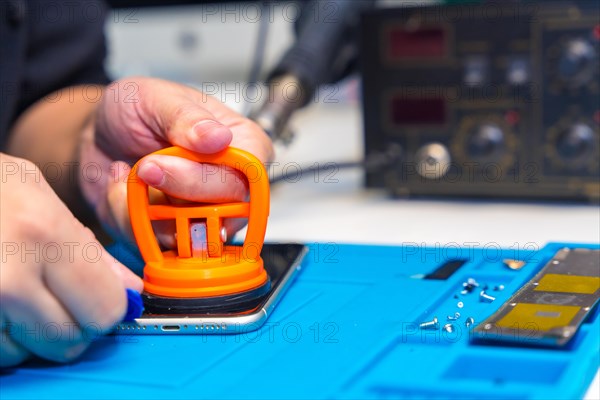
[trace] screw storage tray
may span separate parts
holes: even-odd
[[[0,372],[0,394],[1,398],[238,398],[460,398],[519,399],[576,398],[584,395],[599,366],[600,348],[600,321],[598,307],[590,313],[571,342],[561,349],[475,343],[471,341],[472,329],[497,310],[562,248],[599,248],[599,245],[550,244],[539,250],[431,248],[322,244],[312,244],[300,274],[265,325],[257,331],[234,335],[177,336],[108,336],[101,339],[78,361],[68,366],[38,361]],[[463,284],[469,277],[488,287],[488,292],[497,299],[490,303],[479,301],[479,289],[463,295]],[[436,279],[425,279],[454,258],[466,261],[448,276]],[[506,268],[503,259],[527,260],[525,266],[517,271]],[[418,324],[439,318],[439,330],[420,330]],[[452,332],[444,331],[443,327],[456,312],[461,313]],[[132,265],[137,263],[116,246],[112,251]],[[467,329],[463,322],[470,316],[476,323]]]

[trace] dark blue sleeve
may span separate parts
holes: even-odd
[[[3,114],[0,120],[0,135],[4,144],[9,128],[19,115],[35,102],[53,92],[65,87],[83,84],[107,84],[109,80],[104,69],[106,50],[104,34],[104,24],[108,6],[103,1],[93,0],[74,1],[70,0],[45,1],[41,0],[3,0],[0,6],[0,21],[2,58],[0,62],[2,84],[0,100]]]

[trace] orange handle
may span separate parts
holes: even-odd
[[[206,218],[208,243],[219,243],[208,256],[221,256],[222,244],[219,233],[223,217],[248,217],[248,227],[242,250],[244,257],[253,257],[258,259],[263,245],[269,211],[269,183],[267,174],[263,165],[256,157],[245,151],[231,147],[214,154],[201,154],[179,147],[170,147],[151,154],[177,156],[198,162],[230,167],[244,174],[248,181],[250,196],[249,202],[215,204],[149,205],[148,185],[137,176],[139,162],[132,168],[127,185],[128,191],[128,205],[133,232],[145,263],[162,262],[164,258],[151,225],[152,220],[174,219],[176,221],[179,256],[190,257],[189,253],[186,249],[190,241],[189,222],[191,218]]]

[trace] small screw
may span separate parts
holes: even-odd
[[[476,287],[479,287],[479,283],[473,278],[468,278],[466,283],[469,285]]]
[[[459,308],[463,308],[464,307],[464,303],[461,301],[460,300],[457,304],[458,309]]]
[[[490,303],[496,300],[496,298],[487,294],[486,294],[484,290],[483,289],[480,293],[480,301],[483,302]]]
[[[566,338],[570,337],[574,332],[572,327],[564,327],[563,329],[562,336]]]
[[[454,325],[449,323],[445,325],[444,324],[443,330],[449,333],[453,333],[454,331]]]
[[[466,282],[463,282],[463,289],[461,292],[462,295],[465,295],[473,291],[474,288],[479,287],[479,283],[473,278],[468,278]]]
[[[496,291],[500,291],[504,290],[505,286],[504,288],[504,285],[498,285],[494,287],[495,292]]]
[[[419,324],[419,328],[425,330],[435,330],[439,329],[439,323],[437,317],[434,317],[433,320],[425,322]]]
[[[455,312],[454,316],[450,316],[450,315],[447,316],[447,320],[452,321],[454,321],[458,319],[459,317],[460,319],[460,314],[459,312]]]
[[[468,327],[469,327],[475,323],[475,321],[473,317],[468,317],[465,321],[465,326]]]

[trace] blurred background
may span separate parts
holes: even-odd
[[[259,2],[193,2],[194,4],[174,4],[168,2],[112,1],[113,7],[127,7],[113,9],[112,16],[107,22],[106,30],[110,45],[107,66],[113,77],[117,78],[135,74],[148,75],[200,85],[204,82],[247,82],[254,59],[261,23],[268,23],[268,36],[265,41],[261,72],[263,77],[275,64],[294,40],[293,21],[295,8],[289,8],[290,18],[286,18],[284,2],[277,2],[267,6]],[[146,6],[160,2],[163,6]]]
[[[114,79],[136,74],[160,77],[193,85],[259,122],[276,142],[277,157],[270,170],[273,186],[273,206],[268,238],[282,240],[402,243],[472,242],[485,238],[508,247],[553,241],[600,242],[600,71],[600,27],[598,2],[582,0],[558,1],[451,2],[354,0],[205,2],[197,1],[115,1],[105,29],[110,43],[107,68]],[[282,94],[281,87],[296,89]]]

